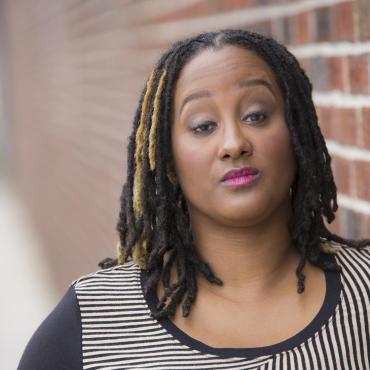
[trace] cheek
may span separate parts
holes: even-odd
[[[273,157],[277,156],[278,157],[282,157],[287,156],[288,153],[290,153],[290,144],[289,140],[284,136],[286,135],[282,135],[279,133],[272,135],[265,139],[265,151],[267,155]]]
[[[173,151],[174,155],[175,167],[177,175],[180,180],[190,180],[196,179],[196,174],[201,173],[206,167],[206,156],[203,150],[199,147],[192,145],[187,145],[185,141],[181,143],[175,143],[175,148]]]
[[[278,169],[284,173],[291,172],[295,172],[295,163],[294,154],[292,146],[288,129],[284,128],[285,129],[278,132],[273,133],[264,139],[263,144],[263,151],[266,156],[266,159],[270,159],[270,163],[273,163],[274,167]]]
[[[212,155],[209,147],[195,140],[186,140],[186,137],[182,137],[181,141],[174,138],[173,143],[173,149],[174,163],[177,177],[183,190],[185,191],[197,183],[197,188],[207,183],[204,180],[210,170],[212,159]]]

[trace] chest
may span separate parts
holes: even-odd
[[[185,318],[182,316],[181,305],[179,305],[175,315],[171,320],[177,327],[191,337],[212,347],[221,348],[244,348],[269,346],[286,340],[297,334],[310,324],[321,309],[325,296],[325,285],[323,281],[315,290],[303,297],[295,292],[280,299],[251,303],[247,305],[237,305],[226,302],[222,303],[217,303],[204,296],[199,298],[192,308],[189,316]]]

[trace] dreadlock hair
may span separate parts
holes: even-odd
[[[179,185],[171,182],[168,172],[168,165],[172,159],[171,144],[171,111],[173,104],[172,98],[175,84],[183,67],[195,56],[205,49],[218,49],[225,45],[231,45],[252,51],[268,63],[274,73],[283,95],[285,120],[289,130],[297,165],[296,177],[292,186],[292,216],[288,225],[293,247],[300,253],[300,260],[296,270],[298,294],[304,292],[304,277],[303,270],[306,260],[324,270],[340,271],[340,266],[328,259],[328,253],[334,253],[328,242],[340,243],[359,250],[370,244],[370,239],[355,240],[343,238],[330,232],[324,224],[324,216],[329,224],[334,220],[337,207],[337,191],[330,165],[331,159],[319,127],[312,97],[312,85],[296,58],[283,46],[272,38],[248,31],[227,29],[216,32],[207,32],[178,42],[162,55],[150,76],[142,93],[134,120],[128,147],[127,180],[122,189],[121,206],[117,228],[119,234],[118,259],[104,259],[98,266],[105,268],[121,264],[130,259],[147,271],[148,277],[144,289],[144,295],[155,289],[162,275],[164,294],[159,300],[156,311],[151,315],[158,319],[174,315],[185,294],[186,298],[182,306],[183,316],[188,316],[197,292],[196,272],[201,272],[209,282],[219,285],[223,284],[206,261],[202,261],[197,253],[192,234],[186,201]],[[175,262],[177,269],[177,282],[170,285],[170,271]],[[168,250],[169,258],[164,265],[164,255]]]

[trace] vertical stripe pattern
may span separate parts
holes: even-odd
[[[142,291],[140,276],[141,268],[132,261],[128,261],[123,265],[95,272],[84,276],[73,282],[80,308],[82,328],[83,369],[127,370],[140,369],[173,370],[179,369],[188,370],[192,369],[275,370],[321,370],[330,369],[353,370],[369,370],[369,338],[370,276],[369,272],[370,258],[369,248],[360,251],[340,245],[333,245],[337,252],[335,256],[337,262],[342,266],[340,299],[329,319],[315,334],[294,347],[263,355],[245,357],[219,355],[216,348],[210,353],[192,347],[184,343],[167,330],[160,322],[150,317],[150,309]]]

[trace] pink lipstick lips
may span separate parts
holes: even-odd
[[[246,168],[234,169],[232,170],[227,172],[221,180],[223,184],[230,186],[237,186],[246,185],[250,183],[256,179],[259,175],[260,174],[258,170],[254,168],[250,167],[244,167]]]

